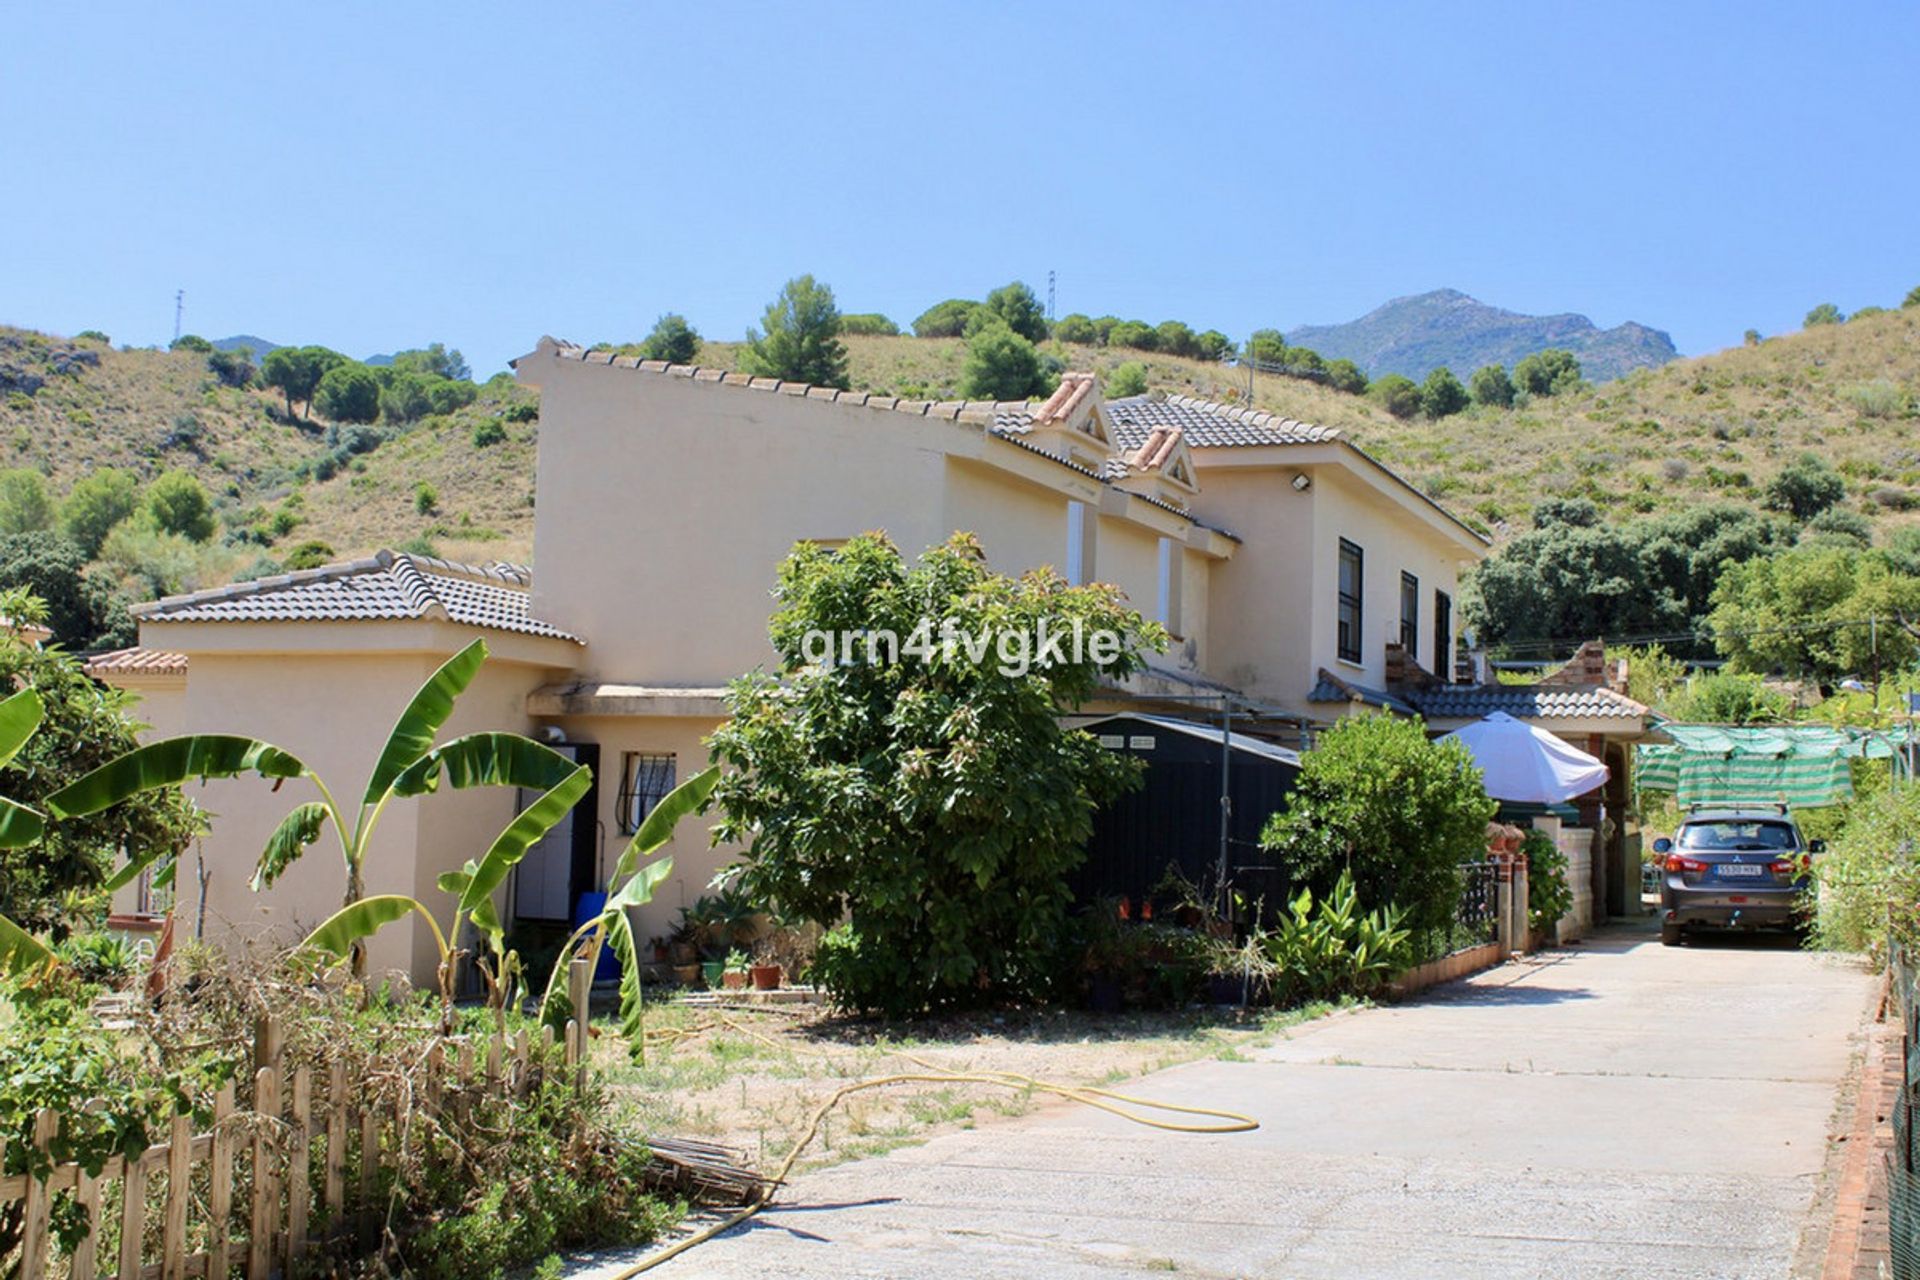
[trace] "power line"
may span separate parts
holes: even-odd
[[[1605,637],[1607,644],[1638,647],[1647,645],[1690,642],[1706,643],[1718,639],[1731,639],[1831,631],[1849,628],[1874,629],[1878,618],[1871,618],[1790,624],[1772,627],[1678,632],[1653,632],[1622,636]],[[1552,638],[1506,642],[1497,646],[1504,652],[1550,652],[1581,644],[1594,637],[1589,636],[1582,639]]]

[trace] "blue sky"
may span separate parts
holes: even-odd
[[[843,310],[882,310],[903,323],[933,301],[1058,272],[1058,309],[1185,321],[1229,332],[1350,319],[1391,296],[1449,285],[1518,311],[1583,311],[1603,325],[1633,318],[1668,330],[1689,354],[1792,328],[1815,302],[1895,304],[1920,278],[1919,8],[1909,5],[935,5],[894,2],[816,5],[281,6],[13,6],[0,37],[0,321],[143,344],[170,338],[174,289],[185,288],[189,331],[327,343],[357,356],[440,340],[462,348],[483,377],[547,332],[581,341],[639,338],[663,310],[683,311],[705,335],[737,338],[786,278],[808,270],[834,286]]]

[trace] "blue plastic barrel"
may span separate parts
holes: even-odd
[[[573,914],[572,927],[576,930],[590,920],[596,918],[604,911],[608,895],[604,892],[588,892],[580,895]],[[618,959],[612,947],[604,946],[600,949],[599,960],[593,977],[596,982],[618,980],[621,971]]]

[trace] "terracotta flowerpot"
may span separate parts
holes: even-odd
[[[701,978],[701,967],[697,964],[674,965],[673,972],[675,980],[678,984],[690,988],[698,986]]]
[[[755,989],[765,991],[779,989],[783,974],[782,966],[778,964],[767,965],[754,965],[750,970],[751,983]]]
[[[750,977],[746,972],[736,971],[726,971],[721,975],[724,988],[730,990],[746,989]]]

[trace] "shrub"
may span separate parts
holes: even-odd
[[[1512,381],[1517,390],[1534,397],[1559,395],[1576,390],[1582,385],[1582,370],[1573,352],[1563,349],[1551,348],[1524,357],[1513,368]]]
[[[1193,354],[1199,359],[1214,362],[1225,360],[1234,353],[1235,345],[1223,332],[1209,329],[1195,336]]]
[[[1197,351],[1196,337],[1189,326],[1177,320],[1167,320],[1155,327],[1155,349],[1173,356],[1192,357]]]
[[[682,316],[676,313],[668,313],[659,317],[655,325],[640,347],[640,354],[643,359],[663,361],[675,364],[687,365],[695,362],[701,343],[701,337]]]
[[[1906,294],[1901,305],[1905,308],[1920,307],[1920,286],[1916,286]]]
[[[45,620],[58,644],[77,649],[117,647],[133,643],[136,631],[126,606],[105,574],[87,569],[88,555],[66,536],[44,531],[0,536],[0,589],[23,589],[45,604]]]
[[[1438,420],[1462,411],[1469,405],[1469,397],[1466,389],[1448,367],[1439,367],[1429,372],[1420,389],[1420,404],[1422,412],[1430,419]]]
[[[969,337],[960,390],[968,398],[1001,401],[1047,395],[1052,389],[1052,380],[1043,372],[1038,352],[1032,342],[995,319]]]
[[[1083,859],[1095,809],[1136,781],[1138,765],[1061,723],[1058,715],[1144,664],[1138,646],[1161,646],[1165,633],[1124,605],[1115,587],[1071,587],[1047,573],[1011,578],[991,572],[976,538],[961,533],[909,565],[883,536],[867,533],[833,551],[802,544],[782,564],[770,632],[779,671],[749,673],[729,687],[728,717],[709,739],[715,760],[729,766],[714,794],[719,839],[744,844],[738,887],[780,916],[833,928],[821,942],[814,972],[843,1007],[893,1015],[1044,994],[1053,983],[1070,897],[1067,876]],[[979,656],[936,642],[914,647],[923,619],[951,619],[957,634],[1032,638],[1044,617],[1051,629],[1116,637],[1116,653],[1097,645],[1019,674],[1001,639]],[[872,660],[821,663],[814,638],[890,634],[898,639],[897,655],[877,641]]]
[[[1018,280],[991,291],[980,309],[996,317],[1015,333],[1033,344],[1043,341],[1049,336],[1044,307],[1029,286]],[[980,319],[977,313],[969,318],[970,325]]]
[[[212,501],[204,485],[187,470],[173,469],[162,474],[148,485],[143,504],[144,515],[159,532],[176,534],[195,542],[205,543],[212,538],[217,527]]]
[[[1879,306],[1869,305],[1858,308],[1846,320],[1850,323],[1860,319],[1878,315],[1887,314],[1887,309]]]
[[[1758,675],[1722,671],[1696,677],[1669,698],[1668,707],[1673,717],[1682,721],[1727,724],[1771,723],[1786,719],[1793,705],[1786,695],[1766,688]]]
[[[1287,346],[1283,333],[1275,329],[1262,329],[1254,331],[1250,338],[1246,353],[1250,359],[1262,362],[1278,362],[1284,359]]]
[[[194,352],[203,354],[210,353],[214,350],[213,344],[205,338],[195,334],[186,334],[172,340],[169,346],[169,351],[181,351]]]
[[[84,983],[118,989],[125,986],[140,965],[142,958],[138,950],[123,936],[103,932],[74,933],[55,949],[60,959]]]
[[[1052,336],[1056,341],[1081,345],[1098,345],[1100,334],[1091,318],[1081,313],[1073,313],[1062,318],[1053,325]]]
[[[506,422],[519,424],[536,421],[539,415],[539,406],[537,401],[529,400],[512,404],[503,409],[500,416]]]
[[[1920,829],[1920,788],[1900,786],[1880,790],[1856,800],[1826,852],[1812,860],[1812,871],[1818,887],[1812,933],[1817,945],[1831,949],[1868,952],[1877,964],[1884,960],[1888,934],[1908,946],[1920,946],[1920,852],[1913,834]]]
[[[1391,904],[1363,912],[1351,872],[1341,871],[1330,892],[1317,901],[1310,887],[1294,897],[1264,941],[1277,971],[1275,985],[1283,1000],[1294,1002],[1374,995],[1409,962],[1411,934],[1402,926],[1403,912]]]
[[[1764,505],[1771,509],[1785,512],[1802,521],[1810,520],[1842,500],[1846,492],[1845,480],[1818,454],[1804,453],[1781,471],[1767,487]]]
[[[1909,397],[1900,387],[1884,379],[1880,379],[1850,388],[1843,395],[1864,418],[1889,419],[1905,416],[1909,407]]]
[[[0,536],[46,531],[55,527],[56,510],[44,476],[38,471],[26,468],[14,468],[0,472]]]
[[[477,422],[472,429],[471,442],[475,448],[487,448],[503,442],[507,439],[507,433],[504,425],[499,418],[490,417]]]
[[[1527,860],[1529,922],[1534,929],[1549,930],[1572,909],[1573,895],[1567,880],[1568,859],[1551,838],[1537,830],[1528,829],[1520,848]]]
[[[1762,334],[1757,329],[1749,328],[1743,333],[1743,344],[1748,347],[1757,347],[1763,341]]]
[[[1334,389],[1351,394],[1363,394],[1368,390],[1369,381],[1363,370],[1350,359],[1335,359],[1328,362],[1325,367],[1327,384]]]
[[[138,482],[132,473],[109,467],[93,471],[76,482],[60,508],[60,530],[75,543],[89,559],[96,556],[111,529],[134,514],[139,504]]]
[[[415,484],[413,491],[414,508],[418,514],[424,515],[431,514],[436,510],[438,502],[437,489],[427,481],[420,481]]]
[[[109,335],[102,331],[95,329],[86,329],[75,335],[77,340],[91,341],[110,346],[112,341]],[[1920,289],[1915,292],[1920,294]]]
[[[1373,398],[1394,417],[1404,419],[1411,418],[1421,410],[1420,390],[1410,379],[1398,374],[1389,374],[1373,381],[1368,394]]]
[[[318,540],[308,540],[297,545],[289,551],[284,562],[284,569],[291,571],[318,568],[333,561],[337,554],[331,544]]]
[[[242,388],[252,384],[257,372],[249,351],[243,347],[229,351],[214,351],[207,356],[208,368],[222,384],[235,388]]]
[[[1148,389],[1148,373],[1145,365],[1137,361],[1125,361],[1115,367],[1108,377],[1104,394],[1111,398],[1119,398],[1142,394]]]
[[[1856,512],[1834,507],[1822,512],[1806,525],[1800,542],[1812,544],[1841,544],[1863,549],[1870,547],[1873,541],[1873,526],[1867,518]]]
[[[1147,351],[1158,350],[1159,335],[1156,330],[1142,322],[1129,320],[1115,324],[1108,336],[1108,345]]]
[[[982,304],[978,302],[964,299],[949,299],[931,307],[914,320],[912,328],[916,336],[927,338],[948,338],[962,336],[972,315]]]
[[[1483,790],[1479,771],[1465,747],[1454,741],[1429,741],[1420,721],[1370,714],[1341,720],[1303,756],[1301,771],[1284,809],[1270,818],[1261,835],[1262,846],[1279,857],[1299,882],[1323,896],[1333,894],[1343,873],[1352,873],[1359,909],[1370,911],[1400,906],[1411,929],[1423,933],[1451,929],[1460,895],[1459,865],[1485,857],[1485,828],[1496,807]]]
[[[1508,408],[1512,406],[1515,394],[1515,387],[1504,366],[1497,364],[1483,366],[1474,372],[1469,381],[1469,392],[1474,403],[1482,406],[1496,408]]]
[[[842,332],[849,335],[866,336],[898,336],[900,332],[899,326],[881,313],[854,313],[842,315]]]
[[[1824,325],[1840,324],[1846,318],[1834,303],[1821,303],[1809,311],[1804,318],[1804,326],[1809,328]]]

